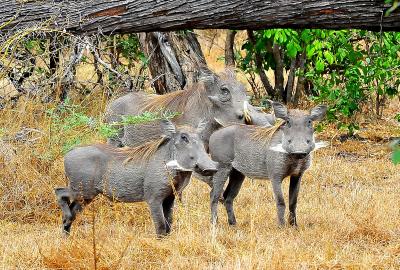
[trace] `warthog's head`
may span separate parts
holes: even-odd
[[[206,152],[204,145],[199,135],[205,127],[205,123],[201,122],[195,131],[187,127],[176,128],[169,120],[163,120],[161,124],[164,135],[168,137],[171,141],[170,155],[171,159],[166,164],[167,168],[179,171],[193,171],[206,176],[214,174],[217,170],[217,163],[211,160],[211,159]]]
[[[323,119],[327,110],[327,106],[323,105],[319,105],[315,107],[309,112],[298,110],[289,110],[282,104],[278,102],[273,102],[273,108],[276,117],[284,120],[285,121],[280,128],[283,133],[282,140],[282,144],[271,148],[275,150],[292,154],[299,158],[304,158],[312,151],[318,148],[325,146],[323,143],[315,143],[314,134],[313,122]]]
[[[207,74],[207,76],[203,76],[202,80],[206,89],[208,97],[212,104],[212,111],[214,119],[221,124],[225,125],[232,123],[245,123],[244,104],[247,99],[246,93],[244,85],[237,80],[233,70],[226,70],[225,72],[218,75],[212,74]]]

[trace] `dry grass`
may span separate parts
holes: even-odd
[[[65,185],[60,147],[48,134],[50,119],[42,113],[52,105],[43,105],[38,102],[21,100],[16,108],[0,111],[0,126],[6,130],[7,135],[13,135],[24,126],[43,130],[43,135],[31,134],[29,138],[41,137],[32,143],[10,142],[16,153],[0,159],[0,269],[93,269],[94,263],[93,248],[93,220],[95,224],[96,254],[97,269],[340,269],[400,269],[400,198],[398,192],[400,188],[399,168],[391,164],[385,138],[400,135],[400,127],[391,122],[371,122],[360,134],[372,140],[339,142],[336,130],[330,127],[319,137],[332,142],[331,147],[316,152],[312,168],[305,175],[299,196],[298,215],[299,228],[278,228],[276,224],[276,212],[271,185],[268,181],[246,180],[236,202],[237,227],[227,226],[225,211],[221,204],[219,210],[220,220],[216,232],[210,230],[209,187],[195,178],[184,192],[183,203],[176,205],[174,217],[175,221],[171,235],[159,241],[155,238],[153,226],[146,203],[126,204],[112,203],[100,197],[75,221],[70,239],[64,239],[61,234],[61,213],[56,204],[53,187]],[[88,114],[97,116],[104,110],[105,98],[98,90],[81,103],[88,108]],[[52,159],[46,158],[46,153],[51,150],[56,152]],[[289,181],[285,180],[284,190],[286,199]]]

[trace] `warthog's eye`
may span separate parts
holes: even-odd
[[[187,135],[185,134],[181,134],[181,138],[185,143],[189,143],[189,139]]]
[[[291,127],[291,124],[289,120],[288,119],[285,123],[285,126],[289,128]]]
[[[221,96],[220,94],[221,101],[225,102],[230,100],[230,93],[229,89],[225,86],[222,86],[221,89]]]
[[[310,127],[311,129],[312,125],[312,122],[309,118],[308,123],[308,127]]]

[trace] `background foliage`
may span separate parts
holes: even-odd
[[[358,126],[354,116],[364,109],[374,112],[378,116],[382,116],[383,108],[387,100],[399,96],[400,78],[400,32],[377,33],[363,30],[342,30],[338,31],[313,29],[296,30],[288,29],[271,29],[254,32],[256,42],[245,41],[242,47],[245,51],[244,57],[237,53],[238,66],[246,73],[263,72],[256,68],[256,60],[257,54],[261,57],[263,70],[273,69],[276,74],[281,65],[290,74],[290,64],[294,61],[298,78],[297,87],[292,90],[294,97],[299,90],[304,97],[319,102],[329,103],[330,107],[328,115],[328,119],[337,123],[339,128],[345,128],[352,134]],[[275,89],[277,97],[290,104],[291,100],[287,100],[287,89]],[[280,59],[274,56],[274,45],[279,48]],[[305,59],[304,70],[299,63],[303,55]]]

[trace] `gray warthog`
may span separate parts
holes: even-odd
[[[246,124],[260,126],[266,127],[270,127],[275,124],[275,117],[273,113],[271,114],[264,113],[261,109],[257,108],[246,102],[244,105],[244,109],[246,120]],[[212,176],[208,176],[200,175],[195,173],[194,176],[198,179],[204,182],[210,186],[212,188],[213,183],[212,180]],[[223,198],[221,198],[222,202]]]
[[[322,147],[324,143],[315,143],[314,136],[313,122],[322,119],[326,113],[327,107],[323,105],[316,106],[310,113],[298,110],[289,110],[281,103],[273,102],[273,106],[276,117],[285,120],[273,127],[260,127],[240,125],[229,126],[216,131],[210,138],[209,150],[213,160],[219,163],[217,173],[212,177],[213,187],[210,195],[211,201],[212,224],[217,222],[217,205],[226,180],[229,175],[229,183],[223,194],[229,224],[234,225],[236,221],[233,209],[233,201],[237,195],[246,176],[262,179],[271,179],[277,206],[278,220],[280,225],[284,225],[285,203],[282,192],[281,183],[285,177],[290,176],[289,201],[289,221],[290,225],[296,225],[296,207],[301,178],[305,171],[309,168],[311,161],[311,152],[317,148]]]
[[[172,121],[179,125],[187,125],[196,126],[202,120],[208,121],[202,136],[204,142],[207,148],[208,140],[213,131],[220,127],[220,123],[245,123],[244,110],[244,104],[247,99],[245,88],[243,84],[236,80],[233,70],[228,70],[218,75],[210,74],[202,79],[201,83],[194,84],[191,88],[162,95],[150,95],[140,92],[129,93],[113,101],[107,108],[105,120],[110,123],[121,121],[121,115],[136,115],[146,111],[154,111],[167,110],[182,113],[182,115],[177,117]],[[138,145],[146,141],[159,137],[160,132],[158,122],[147,124],[130,126],[126,126],[119,136],[110,140],[109,143],[117,146],[126,145],[131,146]]]
[[[94,145],[77,148],[67,153],[64,160],[65,168],[65,173],[69,181],[69,188],[56,188],[55,192],[62,212],[63,229],[67,234],[77,214],[100,193],[111,199],[121,202],[133,202],[146,201],[150,208],[157,235],[164,235],[169,232],[172,220],[172,210],[176,192],[179,196],[187,184],[193,171],[203,174],[211,174],[215,172],[217,164],[210,159],[198,134],[204,126],[199,126],[196,132],[187,127],[176,128],[171,122],[164,120],[161,124],[164,137],[158,140],[149,142],[138,147],[125,149],[118,148],[108,145]]]

